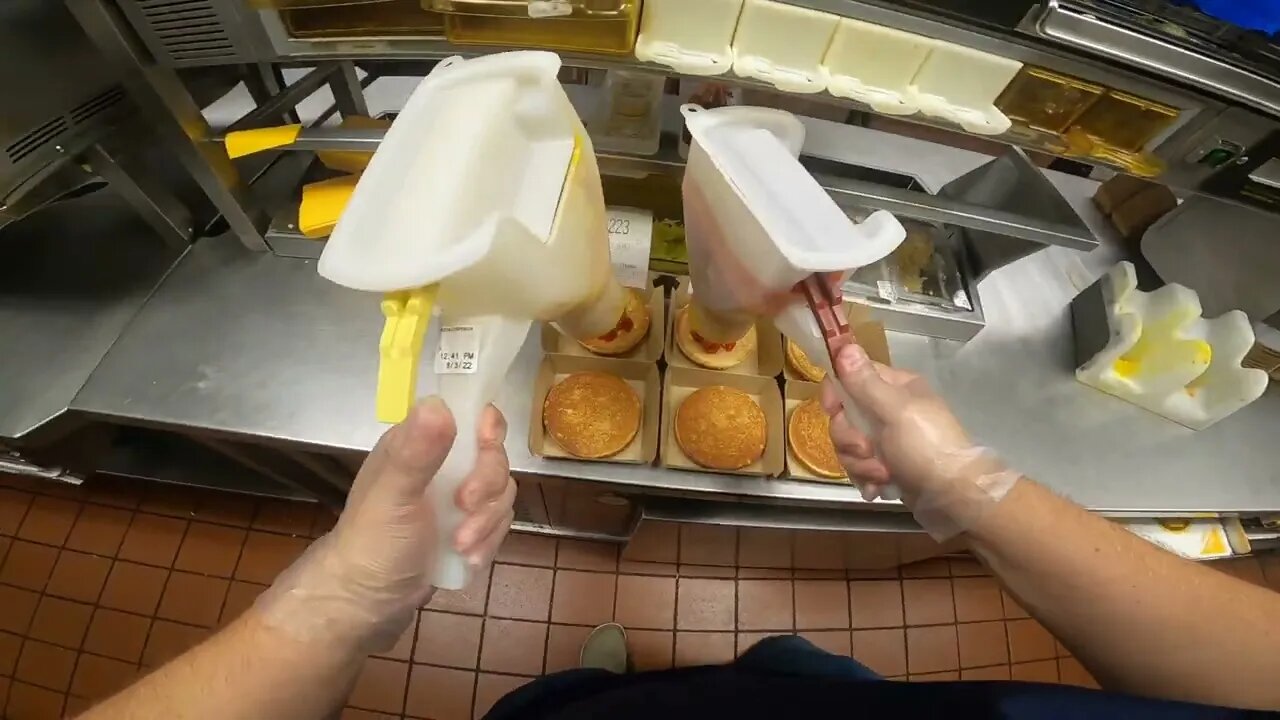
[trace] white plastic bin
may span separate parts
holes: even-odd
[[[944,118],[956,123],[971,133],[994,135],[1007,131],[1012,123],[993,103],[1022,67],[1022,62],[993,55],[965,47],[934,40],[934,45],[912,81],[912,88],[915,104],[927,115]]]
[[[635,45],[635,54],[638,59],[668,66],[681,73],[692,75],[719,75],[728,72],[733,64],[732,41],[744,0],[646,0],[641,19],[641,29]]]
[[[785,92],[802,93],[817,93],[827,88],[827,72],[821,63],[841,18],[834,15],[769,0],[746,0],[733,39],[733,71],[739,76],[762,80]]]
[[[828,75],[828,91],[833,95],[852,99],[865,103],[878,112],[893,115],[909,115],[918,111],[910,86],[916,74],[924,63],[934,43],[931,39],[895,29],[851,19],[841,19],[823,62]]]

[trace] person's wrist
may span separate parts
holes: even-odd
[[[919,523],[935,539],[946,540],[971,528],[1008,493],[1022,475],[1009,469],[1001,459],[986,449],[980,447],[952,450],[934,460],[935,469],[928,481],[913,490],[904,491],[904,499]]]

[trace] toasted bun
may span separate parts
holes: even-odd
[[[706,368],[721,370],[733,367],[743,362],[754,349],[756,345],[756,329],[754,324],[741,340],[737,341],[732,349],[721,349],[714,352],[708,352],[693,337],[687,306],[678,311],[675,319],[674,332],[676,344],[685,357],[695,364]]]
[[[627,301],[617,327],[602,337],[579,342],[587,349],[596,354],[614,356],[627,353],[639,345],[647,335],[651,322],[649,310],[646,304],[644,293],[633,288],[628,291]]]
[[[805,401],[793,409],[788,422],[787,440],[794,456],[809,470],[816,475],[826,478],[846,478],[847,474],[838,459],[830,435],[830,419],[816,398]]]
[[[786,343],[785,355],[788,363],[794,372],[806,380],[812,382],[821,382],[825,377],[826,371],[811,361],[802,349],[789,338]]]
[[[570,375],[550,389],[543,404],[543,423],[548,435],[569,454],[582,458],[605,458],[616,454],[628,446],[635,437],[641,424],[641,402],[636,392],[624,381],[616,376],[598,372],[582,372]]]
[[[725,470],[741,469],[760,459],[766,446],[767,426],[764,412],[753,398],[743,391],[723,386],[713,386],[699,389],[684,399],[675,414],[674,425],[675,438],[683,452],[694,462],[704,467]]]

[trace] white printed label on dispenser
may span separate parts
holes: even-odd
[[[436,374],[473,374],[478,370],[480,335],[476,326],[445,326],[440,328],[440,339],[435,361],[434,369]]]
[[[653,224],[653,215],[651,211],[627,207],[609,207],[606,211],[607,226],[610,244],[610,256],[615,275],[621,284],[628,287],[643,289],[648,288],[648,274]]]
[[[566,0],[533,0],[527,4],[527,10],[529,18],[542,18],[572,15],[572,4]]]

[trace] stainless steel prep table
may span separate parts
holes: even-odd
[[[988,328],[967,344],[894,333],[889,338],[895,364],[924,374],[950,402],[977,440],[995,448],[1016,467],[1093,510],[1116,514],[1148,515],[1213,511],[1254,514],[1280,510],[1280,446],[1273,430],[1280,417],[1280,393],[1273,390],[1251,406],[1206,431],[1195,433],[1074,381],[1067,302],[1119,258],[1113,234],[1089,201],[1096,182],[1049,172],[1051,179],[1105,243],[1089,254],[1050,247],[996,271],[980,284]],[[71,405],[73,410],[144,423],[200,428],[255,440],[364,451],[371,447],[384,428],[372,420],[378,337],[382,323],[377,298],[337,287],[316,275],[314,262],[245,251],[232,236],[206,239],[191,249],[113,347]],[[664,470],[660,468],[546,459],[532,456],[526,446],[532,384],[539,353],[535,332],[524,346],[498,403],[510,422],[508,450],[515,471],[596,481],[619,489],[699,497],[734,496],[782,504],[872,509],[849,487]],[[844,125],[840,143],[815,143],[840,149],[837,159],[913,174],[933,189],[986,161],[984,155]],[[834,130],[829,122],[807,122],[811,140]]]

